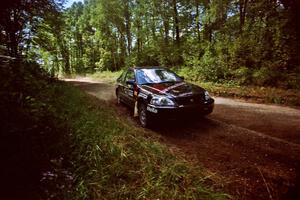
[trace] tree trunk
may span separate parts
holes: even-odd
[[[63,60],[64,68],[64,72],[67,76],[71,74],[70,65],[69,54],[68,50],[65,45],[63,40],[64,40],[61,35],[59,35],[58,40],[59,40],[58,42],[61,55]]]
[[[138,47],[137,45],[138,57],[139,57],[142,50],[141,43],[142,45],[141,30],[142,30],[141,21],[139,21],[137,27],[137,32],[138,30],[137,37],[137,43]]]
[[[240,33],[242,33],[243,26],[244,26],[246,15],[246,11],[248,0],[239,0],[239,6],[240,22]]]
[[[18,43],[17,39],[16,34],[15,32],[11,32],[7,34],[9,34],[9,40],[8,45],[9,55],[13,57],[18,57]]]
[[[169,30],[169,23],[168,19],[164,19],[163,21],[164,31],[164,40],[166,45],[168,45]]]
[[[199,2],[200,1],[196,0],[195,1],[196,6],[195,4],[196,8],[196,17],[195,15],[196,19],[196,27],[197,31],[196,29],[197,33],[197,38],[199,43],[201,39],[200,32],[200,21],[199,16],[200,18],[199,11]]]
[[[177,0],[173,0],[172,3],[173,1],[174,18],[174,23],[176,35],[176,45],[178,45],[179,47],[180,43],[180,33],[179,22],[178,15],[177,4]]]
[[[17,34],[22,34],[22,30],[23,24],[19,22],[20,20],[20,13],[17,9],[13,9],[7,20],[8,23],[6,24],[5,29],[6,29],[5,31],[8,37],[6,38],[8,39],[6,43],[7,43],[7,47],[9,55],[13,57],[18,57],[19,55],[19,51],[20,35]]]
[[[124,35],[122,34],[124,33],[120,33],[120,44],[121,52],[120,61],[120,65],[122,68],[125,64],[126,52],[126,42],[125,42],[126,40]]]
[[[125,26],[127,42],[127,50],[129,56],[131,53],[131,47],[132,43],[131,34],[131,24],[130,15],[129,4],[128,0],[124,0],[123,2],[125,3],[124,15],[125,19]]]
[[[62,54],[64,65],[64,71],[67,76],[71,74],[70,65],[69,56],[69,52],[66,51],[65,50]]]
[[[208,23],[207,21],[204,25],[204,39],[209,41],[210,43],[212,40],[212,24],[209,18]],[[208,12],[210,9],[210,0],[206,0],[204,3],[204,12]]]

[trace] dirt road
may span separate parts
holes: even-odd
[[[292,108],[280,106],[249,103],[230,99],[215,97],[216,103],[214,112],[205,118],[200,118],[194,122],[184,122],[173,124],[159,125],[152,130],[162,136],[162,141],[170,147],[174,147],[182,153],[187,159],[196,164],[202,166],[217,177],[221,177],[221,179],[213,183],[216,189],[224,190],[232,195],[232,199],[300,199],[300,110]],[[73,84],[79,87],[88,93],[108,101],[114,102],[114,86],[105,83],[93,82],[89,80],[68,80]],[[136,121],[131,115],[130,111],[121,107],[119,112],[133,121]],[[112,107],[117,105],[113,102]]]

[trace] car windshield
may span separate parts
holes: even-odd
[[[160,83],[171,82],[179,82],[183,81],[183,79],[177,76],[174,72],[164,69],[141,69],[137,70],[137,80],[138,84]]]

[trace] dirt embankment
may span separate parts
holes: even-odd
[[[211,174],[216,174],[211,177],[221,177],[221,179],[213,182],[216,188],[228,192],[235,199],[300,199],[300,110],[292,108],[279,106],[249,103],[222,98],[216,98],[216,103],[214,112],[209,116],[205,118],[200,118],[192,122],[188,121],[183,121],[179,123],[158,124],[157,128],[148,131],[153,131],[162,136],[162,141],[171,148],[176,148],[179,152],[184,154],[186,158],[195,164],[203,166]],[[73,81],[72,84],[97,97],[112,102],[112,106],[116,106],[114,102],[114,86],[103,83],[95,82],[91,82],[88,80]],[[129,110],[123,107],[117,107],[118,112],[125,117],[132,118],[133,123],[137,123]]]

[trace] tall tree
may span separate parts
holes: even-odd
[[[239,14],[240,18],[239,16],[240,20],[240,32],[242,32],[242,28],[243,28],[245,22],[246,12],[248,1],[249,0],[239,0]]]
[[[24,30],[33,28],[38,20],[38,18],[43,18],[45,12],[54,11],[60,8],[58,6],[53,0],[42,0],[38,1],[34,0],[12,0],[6,1],[1,3],[0,14],[0,29],[2,37],[1,43],[5,45],[9,54],[9,55],[17,57],[21,54],[23,46],[20,44],[26,40],[24,36]]]
[[[174,16],[173,15],[174,20],[174,24],[176,35],[176,45],[179,46],[180,44],[180,35],[179,20],[177,5],[177,0],[172,0]]]

